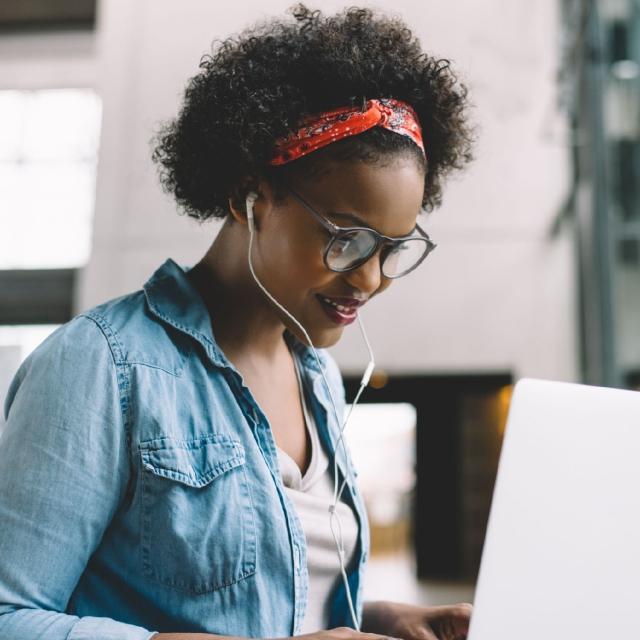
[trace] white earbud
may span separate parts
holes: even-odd
[[[246,207],[248,224],[250,233],[253,233],[255,230],[254,221],[253,208],[254,204],[258,197],[257,193],[251,191],[246,197]]]

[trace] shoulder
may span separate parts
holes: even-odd
[[[150,312],[143,291],[141,290],[106,302],[82,312],[58,328],[39,345],[25,361],[17,374],[23,375],[32,368],[67,368],[79,372],[87,368],[93,376],[100,376],[101,364],[113,368],[123,365],[141,364],[164,369],[173,374],[180,373],[186,347],[180,340],[178,334]]]
[[[140,290],[130,294],[108,301],[80,314],[76,320],[83,318],[97,326],[104,336],[117,364],[138,364],[163,369],[178,376],[182,370],[189,342],[174,328],[170,326],[150,310],[144,291]]]
[[[8,390],[5,403],[5,416],[9,416],[11,406],[15,408],[12,417],[19,411],[24,417],[40,415],[43,422],[66,422],[69,414],[80,411],[91,401],[93,413],[97,413],[103,405],[111,403],[117,408],[120,396],[116,357],[105,335],[98,325],[89,318],[77,316],[53,332],[24,360],[14,377]]]
[[[117,361],[108,339],[98,324],[90,318],[79,315],[56,329],[25,359],[19,370],[18,376],[33,369],[44,370],[49,369],[58,376],[68,369],[81,369],[83,363],[90,364],[99,359],[110,365],[115,365]]]

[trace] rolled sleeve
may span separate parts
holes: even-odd
[[[116,621],[112,619],[87,616],[79,617],[56,612],[33,609],[22,608],[0,615],[0,637],[4,640],[59,640],[147,640],[157,633],[137,626]]]
[[[140,627],[123,623],[107,618],[101,618],[88,616],[81,618],[75,623],[66,639],[67,640],[147,640],[157,633]]]
[[[108,618],[82,617],[65,614],[71,596],[124,496],[129,478],[129,460],[125,425],[126,385],[110,344],[99,326],[89,317],[78,317],[52,334],[22,365],[10,387],[5,406],[6,425],[0,439],[0,631],[2,640],[146,640],[155,632]]]

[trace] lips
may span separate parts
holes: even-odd
[[[343,326],[349,324],[355,320],[357,316],[357,309],[364,304],[366,300],[344,297],[325,296],[317,294],[317,297],[320,302],[323,309],[332,321]]]

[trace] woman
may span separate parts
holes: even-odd
[[[159,134],[154,154],[164,186],[187,214],[198,219],[224,218],[224,224],[208,252],[194,268],[185,271],[169,259],[139,291],[85,312],[55,332],[22,365],[9,391],[5,408],[7,423],[0,447],[0,558],[0,637],[6,640],[194,639],[221,636],[281,637],[301,634],[346,640],[367,633],[415,640],[466,638],[470,606],[426,608],[385,602],[362,603],[361,579],[369,548],[366,515],[341,438],[344,398],[338,369],[323,348],[335,344],[360,307],[424,260],[434,245],[416,222],[419,211],[440,204],[442,176],[469,160],[470,135],[465,120],[465,93],[446,63],[427,57],[404,23],[355,8],[327,18],[300,5],[293,9],[293,21],[271,21],[220,44],[189,83],[180,115]]]

